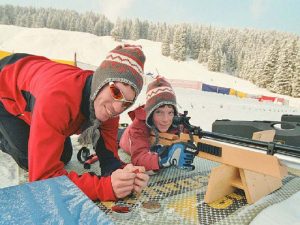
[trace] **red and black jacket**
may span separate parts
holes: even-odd
[[[110,176],[106,177],[101,177],[88,173],[80,175],[74,172],[68,173],[64,168],[64,164],[60,160],[66,138],[73,134],[79,134],[85,122],[89,119],[82,111],[82,103],[84,100],[88,102],[88,96],[84,97],[83,90],[91,87],[86,87],[87,79],[93,75],[93,71],[85,70],[72,66],[54,62],[44,57],[21,54],[16,54],[0,60],[0,101],[9,113],[23,120],[30,126],[30,130],[28,148],[29,172],[29,180],[34,181],[62,175],[68,176],[87,196],[93,200],[115,200],[115,196],[112,188]],[[113,156],[118,159],[117,150],[117,137],[119,117],[107,121],[101,125],[100,131],[105,147],[111,151]]]

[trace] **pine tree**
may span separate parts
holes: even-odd
[[[292,91],[291,95],[294,97],[300,97],[300,47],[298,47],[298,50],[295,63],[295,68],[292,81]]]
[[[148,30],[148,38],[146,39],[154,41],[156,40],[157,30],[157,26],[155,24],[151,23]]]
[[[122,39],[129,39],[129,37],[131,26],[132,21],[127,19],[123,21],[122,20],[120,28],[121,30]]]
[[[253,80],[254,74],[255,60],[254,56],[250,57],[252,56],[248,54],[244,62],[243,70],[241,78],[251,81]]]
[[[270,90],[272,90],[272,89],[274,85],[274,74],[275,74],[277,70],[278,58],[278,41],[276,40],[269,48],[267,51],[265,60],[264,65],[260,79],[258,80],[260,88],[261,87],[266,88]]]
[[[119,33],[121,33],[119,28],[116,26],[112,29],[111,34],[112,38],[116,41],[121,42],[122,41],[121,34]]]
[[[80,31],[81,27],[81,18],[77,18],[79,19],[75,20],[75,29],[76,31]]]
[[[208,60],[208,55],[210,47],[209,41],[208,39],[207,30],[204,28],[201,29],[199,44],[200,42],[199,48],[199,52],[198,57],[197,59],[198,63],[206,63]]]
[[[87,23],[86,18],[87,17],[81,17],[79,31],[86,32]]]
[[[10,25],[11,24],[15,24],[14,7],[11,5],[4,5],[3,9],[2,7],[1,16],[0,23],[2,24],[6,24]]]
[[[112,28],[113,30],[113,25],[110,21],[105,18],[104,22],[103,31],[103,35],[106,36],[110,35]]]
[[[246,43],[247,44],[244,43],[245,48],[243,49],[244,53],[244,57],[243,64],[241,70],[241,75],[238,75],[242,78],[250,81],[254,83],[256,79],[255,74],[256,67],[257,63],[257,55],[255,46],[254,42],[255,43],[252,39],[252,37],[250,37],[245,41]]]
[[[59,29],[62,30],[67,30],[68,29],[67,18],[68,17],[62,17],[62,18],[59,23]]]
[[[237,77],[240,72],[241,71],[244,60],[244,55],[245,55],[243,50],[241,48],[241,50],[238,54],[236,65],[236,69],[235,74]]]
[[[76,22],[77,18],[75,16],[74,18],[74,14],[70,19],[69,29],[72,31],[75,31],[76,29]]]
[[[41,11],[42,12],[38,13],[36,18],[34,26],[37,27],[45,27],[46,24],[45,17],[44,13]]]
[[[186,27],[183,25],[176,27],[174,34],[173,47],[172,54],[172,58],[179,61],[185,61],[186,57],[186,51],[187,53],[186,44],[186,37],[187,39]]]
[[[226,62],[227,62],[226,54],[224,53],[223,53],[221,58],[220,67],[220,72],[226,73],[227,71],[227,66]]]
[[[254,51],[254,64],[251,71],[250,81],[258,86],[262,85],[261,84],[260,82],[262,75],[265,63],[265,57],[266,57],[264,53],[266,50],[262,47],[257,47]]]
[[[166,56],[170,56],[170,34],[169,29],[165,34],[165,36],[162,43],[161,50],[162,55]]]
[[[238,55],[236,51],[235,47],[233,43],[231,43],[231,45],[230,43],[226,52],[226,64],[227,72],[231,74],[234,74],[236,70],[237,66],[237,55]]]
[[[213,71],[220,71],[221,61],[221,56],[219,47],[215,46],[217,45],[215,43],[210,50],[208,55],[208,59],[207,66],[208,70]]]
[[[88,17],[87,16],[86,23],[86,32],[93,34],[95,34],[95,25],[92,18]]]
[[[55,14],[53,14],[50,21],[50,28],[57,29],[59,29],[59,25],[60,21],[59,15]],[[28,25],[29,23],[31,24],[30,20],[29,22],[28,20]]]
[[[291,83],[292,76],[293,70],[292,70],[290,58],[289,59],[290,51],[289,47],[286,43],[284,47],[282,50],[279,54],[279,58],[278,63],[279,61],[279,66],[274,76],[274,85],[272,89],[274,92],[285,95],[291,95],[292,88]]]
[[[147,39],[148,35],[149,24],[148,21],[143,21],[142,23],[141,30],[141,34],[140,32],[141,37],[139,38],[143,39]]]
[[[97,36],[102,36],[103,30],[103,24],[101,18],[99,18],[95,24],[95,29],[94,27],[95,33]]]
[[[160,24],[158,23],[157,31],[156,36],[156,37],[155,41],[160,42],[162,42],[165,36],[165,35],[167,28],[165,22],[164,24]]]
[[[194,30],[193,32],[192,30],[191,37],[190,53],[190,57],[193,59],[198,59],[199,55],[200,47],[200,34],[199,30]]]
[[[132,26],[131,30],[130,39],[132,40],[136,40],[140,39],[140,21],[137,19],[135,19]]]
[[[197,61],[199,62],[197,63],[206,63],[208,59],[208,51],[207,53],[206,49],[202,48],[199,48],[199,52]]]

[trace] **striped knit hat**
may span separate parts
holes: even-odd
[[[153,125],[152,118],[152,114],[155,110],[161,106],[166,105],[172,105],[175,107],[174,108],[176,116],[178,112],[177,108],[176,97],[174,92],[170,84],[165,78],[161,77],[159,77],[149,84],[147,88],[146,99],[145,109],[146,113],[146,125],[151,128]]]
[[[90,104],[90,111],[89,126],[83,131],[78,140],[80,144],[84,145],[91,144],[95,147],[98,140],[100,136],[99,127],[101,122],[96,119],[94,105],[94,101],[102,87],[103,87],[110,82],[115,81],[122,82],[128,84],[134,88],[136,94],[134,102],[141,91],[143,86],[143,75],[145,59],[145,56],[140,46],[130,45],[126,44],[124,45],[119,45],[114,49],[110,51],[105,59],[96,70],[93,76],[91,85]]]
[[[108,83],[112,81],[117,81],[121,82],[126,83],[133,87],[136,93],[136,98],[142,89],[143,85],[143,74],[145,59],[141,46],[130,45],[120,45],[115,48],[109,52],[106,58],[97,69],[94,74],[92,81],[91,93],[90,100],[94,101],[100,90],[104,86]]]

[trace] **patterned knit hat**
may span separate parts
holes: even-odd
[[[99,92],[105,85],[112,81],[116,81],[121,82],[128,84],[133,87],[136,93],[134,102],[141,91],[143,86],[143,72],[144,68],[145,58],[143,51],[141,50],[141,46],[129,45],[119,45],[114,49],[110,51],[105,59],[96,70],[93,76],[91,85],[90,104],[90,112],[89,125],[82,133],[78,139],[79,143],[83,145],[91,144],[95,147],[98,140],[100,136],[99,127],[101,122],[96,119],[94,107],[93,103]]]
[[[178,112],[177,108],[176,97],[174,92],[170,84],[165,78],[161,77],[159,77],[149,84],[147,88],[146,99],[145,109],[146,113],[146,122],[147,126],[151,128],[153,124],[152,120],[152,116],[151,116],[154,111],[161,106],[166,105],[173,105],[175,110],[175,112],[176,116]]]
[[[140,46],[130,45],[120,45],[115,48],[109,52],[106,58],[96,70],[93,76],[91,88],[91,93],[90,100],[94,101],[100,90],[104,86],[108,83],[112,81],[117,81],[121,82],[126,83],[133,87],[136,93],[136,98],[142,89],[143,85],[143,76],[142,78],[144,68],[145,58]]]

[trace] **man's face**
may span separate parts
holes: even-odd
[[[156,109],[153,113],[153,122],[156,128],[161,132],[167,132],[172,123],[174,116],[174,108],[170,105],[165,105],[161,107]]]
[[[133,101],[135,98],[135,92],[131,86],[130,85],[119,82],[113,82],[113,83],[105,85],[100,91],[94,101],[95,116],[99,121],[103,122],[113,117],[118,115],[128,108],[128,101]],[[116,99],[117,96],[120,99]],[[127,101],[127,103],[125,102],[123,101]]]

